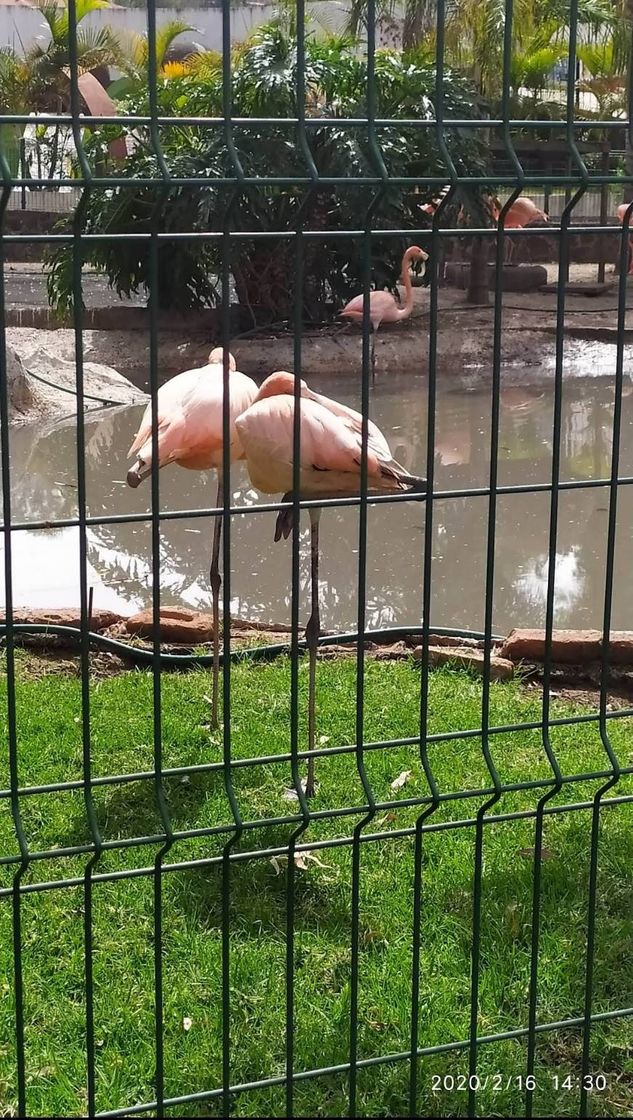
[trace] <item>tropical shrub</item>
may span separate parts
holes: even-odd
[[[351,125],[345,122],[367,118],[367,63],[344,38],[308,39],[306,45],[304,100],[307,125],[304,142],[296,126],[283,121],[299,116],[296,38],[279,22],[267,25],[232,60],[231,114],[239,123],[225,125],[222,74],[216,55],[157,81],[158,110],[161,117],[209,117],[209,123],[186,125],[177,120],[160,128],[161,155],[171,179],[193,183],[161,182],[161,162],[146,128],[134,130],[135,150],[124,166],[111,168],[128,181],[107,191],[92,190],[85,209],[85,231],[104,233],[218,233],[228,231],[254,235],[231,240],[230,265],[238,300],[256,321],[283,321],[293,314],[297,251],[294,231],[399,230],[425,228],[419,205],[434,198],[449,175],[435,126],[435,69],[423,55],[378,52],[375,64],[375,118],[395,121],[376,128],[374,143],[366,123]],[[321,321],[362,287],[365,267],[363,237],[303,237],[303,312],[307,321]],[[215,303],[222,260],[222,238],[158,242],[158,300],[162,308],[190,309]],[[132,240],[88,244],[85,258],[105,273],[113,287],[123,296],[149,287],[149,241]],[[444,129],[446,147],[460,175],[485,174],[485,149],[473,128]],[[375,237],[370,242],[373,284],[395,289],[403,250],[412,237]],[[480,117],[480,107],[466,80],[449,71],[443,81],[443,110],[447,119]],[[49,294],[54,305],[67,308],[71,299],[70,248],[62,247],[50,259]],[[139,89],[122,104],[122,113],[149,114],[147,88]],[[436,180],[415,190],[390,180],[416,177]],[[95,157],[103,158],[105,132],[94,137]],[[358,183],[361,177],[373,177],[373,184]]]

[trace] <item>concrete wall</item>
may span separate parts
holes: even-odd
[[[0,47],[12,47],[17,53],[21,53],[39,39],[44,45],[49,39],[48,29],[40,12],[36,9],[1,6],[0,11]],[[175,9],[157,7],[157,26],[178,18],[196,30],[186,37],[197,42],[207,49],[222,50],[222,9],[217,7]],[[82,26],[96,28],[108,26],[123,35],[133,32],[144,33],[147,29],[147,12],[145,7],[104,10],[92,13],[82,22]],[[271,3],[248,3],[231,6],[231,38],[233,42],[243,41],[254,27],[270,19],[274,10]],[[315,18],[335,30],[344,23],[346,16],[345,5],[334,0],[325,0],[317,5]]]

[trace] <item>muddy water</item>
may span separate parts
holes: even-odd
[[[478,630],[483,628],[488,500],[485,496],[439,497],[433,507],[432,624]],[[493,628],[502,634],[515,625],[541,625],[545,618],[550,495],[542,492],[498,496]],[[417,502],[370,508],[366,597],[368,626],[419,624],[421,612],[425,506]],[[557,540],[555,623],[560,626],[601,626],[609,492],[602,486],[561,491]],[[249,510],[234,518],[231,541],[231,588],[233,611],[241,617],[276,622],[290,621],[291,542],[273,544],[274,514],[256,512],[261,498],[252,490],[243,466],[236,466],[232,479],[232,502]],[[77,515],[76,427],[72,420],[45,430],[19,426],[11,431],[13,521],[66,518]],[[551,479],[553,402],[551,381],[531,385],[528,373],[503,376],[500,419],[499,486],[539,485]],[[440,384],[436,412],[436,490],[453,491],[487,486],[490,468],[490,385],[469,388]],[[561,480],[584,481],[607,477],[610,472],[614,398],[612,374],[593,378],[565,378],[562,407]],[[88,532],[88,579],[94,590],[94,605],[129,612],[151,602],[151,528],[147,524],[93,525]],[[134,492],[125,485],[126,455],[142,410],[136,407],[90,413],[86,420],[86,477],[88,514],[93,517],[148,512],[150,496],[148,483]],[[12,534],[14,601],[17,606],[70,607],[78,603],[78,536],[75,528],[16,531]],[[161,546],[161,594],[163,604],[209,607],[208,575],[212,527],[210,518],[185,518],[163,523]],[[328,511],[322,519],[322,624],[334,628],[354,628],[357,616],[358,510]],[[426,459],[426,380],[386,378],[371,397],[371,414],[390,440],[394,454],[410,470],[424,474]],[[619,487],[613,626],[633,629],[633,597],[631,593],[633,486]],[[172,467],[160,473],[161,508],[188,511],[215,505],[215,478]],[[620,476],[633,476],[633,397],[628,377],[623,402]],[[301,618],[305,620],[308,607],[307,525],[303,527],[301,562]],[[354,387],[323,383],[316,387],[358,407]]]

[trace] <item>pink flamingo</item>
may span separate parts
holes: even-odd
[[[312,391],[301,380],[299,490],[299,499],[328,498],[358,495],[360,487],[363,418],[360,414],[336,401]],[[294,431],[295,379],[289,372],[279,371],[269,376],[262,385],[254,403],[239,416],[235,423],[253,485],[264,494],[283,493],[283,502],[292,500]],[[319,598],[319,524],[321,508],[309,509],[311,528],[311,613],[305,633],[309,653],[308,764],[305,794],[310,797],[314,792],[315,682],[317,648],[320,629]],[[374,423],[369,420],[367,434],[367,483],[369,492],[392,493],[404,491],[426,492],[426,482],[411,475],[394,460],[385,437]],[[288,537],[292,529],[292,509],[279,511],[274,540]]]
[[[517,229],[522,228],[535,220],[548,221],[546,213],[538,208],[531,198],[523,196],[516,199],[505,215],[504,229]],[[494,223],[498,223],[503,205],[496,196],[485,195],[484,202]],[[511,263],[514,253],[514,246],[512,240],[508,239],[505,250],[506,263]],[[465,221],[466,213],[461,206],[458,217],[460,221]]]
[[[206,366],[185,371],[163,385],[157,393],[157,410],[158,469],[172,463],[194,470],[216,470],[218,479],[216,509],[223,505],[224,484],[223,459],[223,350],[217,347],[211,352]],[[219,664],[219,594],[221,583],[219,560],[222,519],[218,513],[215,518],[210,578],[213,606],[213,680],[211,727],[216,730],[218,724]],[[245,457],[235,426],[236,417],[253,402],[257,394],[257,386],[253,380],[237,371],[234,357],[229,353],[230,462]],[[128,456],[136,456],[136,462],[127,473],[127,483],[134,488],[152,472],[152,409],[149,402]]]
[[[420,205],[420,209],[425,213],[431,217],[433,217],[439,206],[450,190],[450,186],[447,185],[441,189],[438,195],[428,203],[422,204]]]
[[[371,357],[372,383],[375,383],[375,336],[382,322],[395,322],[409,318],[413,309],[413,294],[409,266],[412,260],[428,261],[428,254],[416,245],[409,247],[403,255],[400,281],[405,287],[405,304],[400,308],[391,293],[383,290],[372,291],[369,295],[369,316],[372,330],[371,341]],[[362,322],[363,316],[364,297],[362,294],[353,298],[340,312],[341,316],[357,322]]]
[[[625,203],[618,206],[616,213],[620,224],[624,224],[625,216],[631,205],[630,203]],[[629,275],[633,275],[633,238],[629,238],[629,244],[627,274]]]
[[[504,229],[520,229],[536,220],[548,221],[547,215],[528,197],[518,197],[506,213],[504,223]],[[506,263],[512,263],[515,248],[512,239],[508,239],[506,253]],[[500,210],[494,215],[498,222]]]

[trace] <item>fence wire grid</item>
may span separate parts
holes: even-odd
[[[102,118],[99,126],[126,127],[152,153],[158,173],[140,180],[96,161],[80,103],[76,0],[69,0],[69,104],[40,123],[70,128],[77,156],[77,173],[58,184],[80,192],[70,228],[47,233],[9,233],[5,218],[22,191],[39,183],[13,174],[3,153],[0,384],[4,562],[5,782],[0,802],[11,821],[11,839],[0,854],[0,903],[11,916],[11,969],[3,978],[1,1114],[32,1116],[57,1108],[60,1115],[425,1115],[547,1114],[556,1082],[559,1115],[620,1115],[630,1064],[631,977],[623,974],[596,1007],[596,984],[612,967],[604,941],[596,946],[606,907],[600,893],[605,819],[633,802],[632,765],[614,745],[614,726],[627,727],[633,706],[613,706],[609,689],[611,617],[619,492],[633,480],[619,473],[631,205],[619,229],[592,216],[581,234],[608,234],[618,243],[617,330],[613,368],[614,404],[610,472],[602,478],[561,480],[561,420],[565,371],[565,284],[557,289],[551,477],[541,485],[500,485],[498,476],[504,294],[501,281],[507,244],[555,237],[560,275],[567,276],[575,211],[589,192],[633,186],[618,168],[587,165],[577,136],[589,126],[576,112],[577,0],[568,9],[569,59],[564,121],[516,120],[511,117],[512,0],[505,0],[501,112],[457,119],[445,108],[444,0],[436,2],[433,108],[403,122],[410,131],[429,129],[442,167],[392,176],[382,142],[398,121],[379,116],[376,89],[376,0],[366,3],[366,112],[343,119],[313,113],[305,73],[306,7],[295,4],[296,116],[235,117],[230,2],[223,0],[222,115],[161,116],[157,54],[157,8],[148,2],[148,113]],[[238,241],[291,244],[294,372],[302,372],[307,250],[342,239],[359,245],[364,297],[360,390],[362,442],[358,495],[301,499],[299,381],[295,381],[293,492],[248,509],[232,504],[227,354],[235,331],[231,305],[232,253]],[[76,388],[77,516],[49,521],[12,519],[10,409],[4,312],[7,247],[24,244],[71,245]],[[153,458],[149,514],[89,515],[85,467],[83,272],[87,245],[147,244],[149,370]],[[159,263],[163,245],[181,242],[214,244],[219,264],[218,344],[225,348],[222,503],[193,511],[164,508],[156,463],[160,344]],[[16,534],[73,526],[78,531],[81,615],[77,774],[63,779],[54,761],[35,771],[23,754],[24,721],[38,717],[22,706],[19,644],[30,627],[14,622],[12,547]],[[429,311],[425,350],[427,412],[425,494],[374,495],[367,477],[372,351],[369,295],[374,275],[374,246],[389,241],[421,244],[428,253]],[[458,233],[464,245],[491,247],[494,264],[489,477],[485,486],[442,492],[435,487],[435,430],[443,245],[457,230],[444,216],[471,199],[471,219]],[[151,764],[113,774],[104,769],[93,714],[102,684],[95,654],[118,646],[93,632],[86,543],[91,526],[127,522],[151,527],[153,648],[136,652],[140,668],[151,677],[151,704],[144,718]],[[221,735],[202,761],[173,763],[174,721],[185,680],[173,667],[209,666],[211,658],[169,654],[160,649],[161,528],[166,521],[192,516],[222,525]],[[321,791],[315,800],[305,794],[306,760],[301,511],[348,505],[358,510],[358,553],[350,558],[349,581],[357,586],[358,612],[355,633],[320,638],[355,649],[353,733],[319,737],[313,752]],[[245,756],[236,742],[243,709],[233,693],[245,656],[230,634],[232,523],[255,512],[271,519],[290,507],[294,516],[291,538],[291,633],[286,647],[289,689],[287,746],[269,732],[275,712],[262,701],[258,724],[259,752]],[[373,506],[415,502],[424,532],[414,543],[422,577],[408,628],[421,645],[415,734],[384,739],[367,737],[368,640],[378,636],[367,627],[368,517]],[[547,583],[542,701],[538,718],[508,721],[493,696],[495,547],[498,496],[539,491],[549,494]],[[486,556],[482,678],[473,682],[481,719],[472,727],[435,719],[430,640],[443,626],[432,614],[434,509],[455,497],[487,501]],[[599,698],[581,711],[562,716],[552,697],[556,554],[561,492],[601,486],[608,504]],[[571,898],[552,896],[545,840],[560,820],[573,829],[585,875],[581,901],[584,945],[551,939],[551,906],[565,910]],[[428,914],[445,854],[454,843],[465,848],[470,888],[455,893],[444,932],[467,963],[453,978],[438,975]],[[406,974],[389,971],[381,923],[390,895],[365,889],[363,869],[393,850],[407,867],[401,929]],[[291,135],[306,172],[261,177],[244,172],[239,129],[255,126]],[[164,139],[175,129],[219,133],[230,172],[190,176],[171,166]],[[87,209],[96,195],[148,188],[152,212],[148,230],[85,229]],[[362,134],[371,172],[322,175],[314,161],[311,135],[316,129]],[[239,230],[233,221],[241,199],[280,188],[304,194],[286,229]],[[177,881],[180,898],[206,890],[196,918],[216,952],[213,974],[204,972],[191,949],[175,961],[168,946],[181,917],[173,908]],[[177,190],[224,189],[221,228],[172,230],[163,219]],[[310,199],[326,188],[338,194],[363,186],[368,200],[353,229],[310,225]],[[525,173],[514,137],[556,130],[570,157],[566,174]],[[558,225],[504,230],[505,217],[522,190],[566,194]],[[488,902],[494,878],[511,875],[490,839],[514,831],[525,846],[516,904],[497,912]],[[431,217],[416,228],[393,228],[379,218],[386,196],[413,190],[430,199],[447,187]],[[72,945],[72,975],[51,999],[34,943],[39,920],[49,946]],[[505,172],[467,167],[452,145],[456,136],[498,138],[505,148]],[[495,991],[490,929],[499,922],[517,959],[512,1012],[503,986]],[[214,822],[191,828],[180,794],[217,782],[225,807]],[[542,765],[529,777],[500,765],[496,749],[523,734],[538,742]],[[263,801],[245,816],[242,779],[263,783],[270,768],[293,789],[294,801]],[[557,1016],[541,976],[576,954],[576,986]],[[378,762],[389,770],[392,758],[409,758],[422,777],[414,795],[405,785],[386,796],[376,779]],[[591,728],[600,747],[585,769],[568,770],[561,760],[561,743]],[[329,888],[326,874],[306,911],[305,866],[341,855],[341,877]],[[139,920],[152,997],[139,1004],[140,964],[125,947],[125,923]],[[242,972],[246,942],[260,939],[262,959],[275,961],[259,990]],[[328,765],[352,766],[357,799],[327,798]],[[135,788],[145,791],[126,823],[110,836],[108,814]],[[275,916],[253,916],[253,899],[264,893],[260,867],[275,881]],[[305,976],[322,965],[336,992],[325,1012]],[[69,828],[54,837],[41,827],[55,798],[68,805]],[[208,1017],[202,1036],[177,994],[193,985]],[[482,780],[468,785],[459,773],[460,751],[477,751]],[[452,750],[456,769],[452,786],[437,777],[438,752]],[[481,194],[503,196],[498,224],[482,218]],[[335,910],[345,947],[317,943]],[[368,1009],[365,986],[375,969],[384,1001]],[[630,143],[630,111],[626,120],[590,122],[602,135],[625,128]],[[258,1036],[259,1016],[268,1013],[276,1024],[277,1040]],[[117,988],[107,969],[129,964],[128,990]],[[146,901],[142,921],[125,908],[135,891]],[[3,114],[0,128],[32,123],[30,115]],[[447,981],[453,1003],[434,1004],[433,989]],[[204,1060],[190,1076],[187,1055],[198,1046]],[[616,934],[630,944],[633,928],[624,916]],[[260,649],[262,661],[281,651]]]

